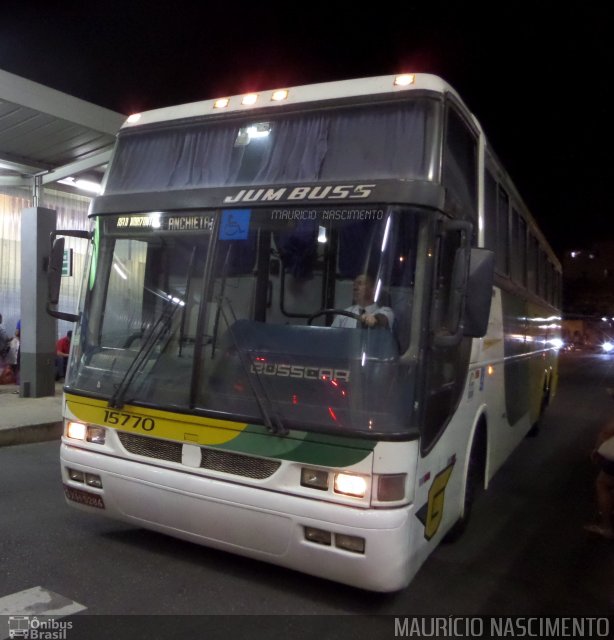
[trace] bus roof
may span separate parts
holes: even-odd
[[[458,94],[443,80],[437,76],[429,74],[406,74],[380,76],[282,88],[248,93],[157,109],[129,116],[123,125],[122,129],[150,124],[232,112],[244,112],[257,108],[275,108],[280,106],[364,96],[374,96],[414,90],[425,90],[440,93],[452,92],[460,101]]]

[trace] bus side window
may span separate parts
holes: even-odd
[[[497,247],[497,182],[488,169],[485,172],[485,190],[484,213],[484,247],[496,251]]]
[[[473,221],[477,216],[477,188],[478,162],[477,143],[475,135],[468,125],[455,108],[449,105],[447,111],[447,116],[443,165],[443,182],[447,191],[452,197],[453,203],[452,207],[471,214]]]

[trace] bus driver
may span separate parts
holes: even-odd
[[[367,274],[360,274],[355,279],[353,285],[353,298],[354,304],[345,310],[360,316],[360,322],[362,327],[377,327],[392,328],[394,318],[394,314],[391,308],[386,306],[380,306],[374,301],[375,283],[373,277]],[[345,316],[337,315],[332,323],[332,327],[349,328],[354,328],[358,326],[358,320]]]

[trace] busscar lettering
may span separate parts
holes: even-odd
[[[350,371],[345,369],[339,369],[324,367],[318,367],[298,365],[291,365],[283,363],[269,363],[256,361],[252,364],[251,373],[268,376],[285,377],[298,379],[317,380],[333,380],[349,382],[350,376]]]
[[[268,189],[264,188],[256,189],[242,189],[233,195],[226,196],[223,202],[229,204],[243,202],[274,201],[285,199],[294,201],[313,200],[362,199],[368,198],[372,194],[375,184],[346,184],[340,185],[299,186],[291,188]]]

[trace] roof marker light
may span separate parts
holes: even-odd
[[[282,101],[287,99],[288,97],[288,90],[282,89],[281,90],[277,90],[272,93],[271,100],[274,101]]]
[[[413,84],[415,80],[415,74],[402,74],[395,77],[394,84],[396,86],[407,86]]]
[[[220,109],[228,107],[230,102],[229,98],[222,98],[215,100],[213,107],[216,109]]]
[[[127,118],[127,122],[131,123],[135,123],[139,121],[141,117],[141,114],[139,113],[134,113],[136,114],[132,114]]]
[[[250,105],[254,105],[257,101],[258,97],[258,93],[250,93],[252,94],[247,94],[243,96],[241,103],[243,105],[249,106]]]

